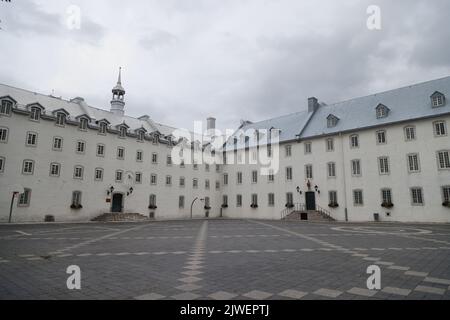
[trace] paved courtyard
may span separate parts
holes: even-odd
[[[285,222],[238,220],[196,220],[186,221],[110,224],[53,224],[0,226],[0,299],[131,299],[148,300],[171,299],[185,300],[196,299],[221,300],[308,299],[450,299],[450,225],[356,224]],[[382,290],[369,291],[366,285],[367,277],[366,270],[371,264],[381,267]],[[67,268],[74,264],[81,268],[81,290],[72,291],[67,289]]]

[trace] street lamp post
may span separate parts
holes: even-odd
[[[14,202],[15,197],[20,193],[18,192],[13,192],[11,201],[10,210],[9,219],[9,223],[13,222],[12,221],[12,214]]]

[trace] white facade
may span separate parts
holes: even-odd
[[[450,77],[328,106],[313,99],[309,100],[308,111],[257,123],[243,122],[236,134],[229,138],[225,146],[226,164],[194,166],[187,161],[185,166],[167,162],[176,144],[173,135],[175,129],[157,123],[147,116],[137,119],[125,116],[125,92],[120,79],[114,89],[110,112],[88,106],[82,98],[65,101],[0,84],[0,166],[0,221],[8,221],[13,190],[22,194],[13,201],[13,221],[42,222],[48,214],[58,221],[88,221],[104,213],[115,211],[153,215],[157,219],[181,219],[190,218],[193,199],[209,199],[209,210],[201,200],[194,203],[193,218],[208,217],[279,219],[288,204],[306,204],[306,194],[313,197],[317,205],[329,211],[332,217],[341,221],[373,221],[376,212],[382,221],[423,222],[450,222],[450,208],[444,206],[450,194],[450,139],[448,133],[450,122],[450,105],[445,98],[450,96]],[[253,159],[255,150],[267,155],[267,147],[248,133],[268,134],[275,129],[279,132],[280,144],[272,146],[272,159],[278,170],[272,181],[263,173],[261,164],[250,164],[244,159]],[[208,118],[208,131],[214,129],[216,119]],[[233,158],[243,160],[243,164],[232,163]],[[381,206],[383,202],[394,205],[387,208]],[[102,133],[102,122],[108,130]],[[156,203],[152,202],[151,196],[156,196]],[[156,184],[151,180],[156,174]],[[222,156],[222,149],[215,154]]]

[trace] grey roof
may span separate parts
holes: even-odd
[[[69,114],[69,118],[73,120],[82,115],[87,115],[94,120],[108,120],[113,128],[125,122],[129,127],[132,132],[135,130],[143,127],[150,133],[157,131],[166,137],[170,135],[177,129],[172,127],[155,122],[151,119],[140,119],[128,116],[119,116],[109,111],[96,108],[90,106],[81,98],[76,98],[70,101],[25,90],[2,84],[0,84],[0,97],[9,96],[15,100],[19,109],[26,109],[27,106],[33,104],[38,103],[44,107],[46,115],[52,115],[52,112],[61,109],[66,110]]]
[[[354,99],[325,106],[321,106],[316,112],[309,123],[301,133],[301,139],[308,139],[318,136],[327,135],[373,127],[422,118],[426,118],[450,113],[450,77],[430,81],[364,97]],[[437,91],[443,94],[447,97],[447,102],[445,106],[441,107],[433,108],[431,104],[431,96]],[[376,107],[381,104],[385,105],[390,111],[386,118],[377,119],[376,112]],[[340,119],[336,127],[330,128],[327,127],[327,117],[331,114]]]
[[[261,131],[264,130],[266,135],[272,129],[276,129],[280,130],[279,137],[279,141],[282,142],[296,140],[299,132],[302,131],[312,115],[312,113],[305,111],[295,113],[263,121],[253,123],[249,122],[244,122],[240,129],[235,132],[228,140],[226,145],[227,149],[235,148],[234,137],[238,138],[238,142],[236,146],[239,149],[245,147],[245,141],[240,140],[240,135],[243,134],[252,135],[252,132],[257,130]],[[251,135],[248,146],[251,147],[256,145],[256,142]]]

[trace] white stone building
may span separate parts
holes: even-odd
[[[186,151],[184,165],[176,162],[181,144],[185,151],[195,147],[209,151],[211,147],[211,135],[193,135],[180,141],[175,129],[155,122],[148,116],[133,118],[125,115],[125,92],[119,75],[118,85],[114,86],[110,112],[91,107],[81,97],[68,101],[0,84],[0,221],[8,221],[14,190],[20,193],[13,201],[13,221],[44,221],[46,216],[53,216],[56,221],[86,221],[108,212],[138,213],[158,219],[191,218],[191,205],[196,198],[204,200],[194,202],[192,213],[194,218],[212,217],[279,219],[297,209],[320,209],[340,221],[373,221],[376,213],[380,221],[425,222],[450,222],[450,140],[448,133],[450,106],[446,98],[450,97],[450,77],[330,105],[320,103],[314,97],[308,100],[308,110],[256,123],[243,121],[240,127],[213,155],[217,163],[206,164],[199,158],[194,166]],[[208,129],[215,129],[215,119],[209,118]]]

